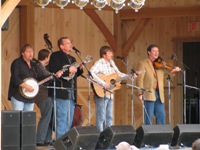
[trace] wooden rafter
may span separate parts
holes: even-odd
[[[7,0],[1,7],[1,16],[0,23],[0,27],[2,27],[7,18],[8,18],[14,9],[18,4],[20,1],[21,0]]]
[[[88,9],[84,9],[84,11],[92,20],[100,30],[104,36],[108,41],[109,44],[114,51],[116,48],[116,41],[114,37],[107,27],[106,26],[102,20],[95,11],[96,10]]]
[[[122,20],[140,19],[143,18],[153,18],[170,17],[176,17],[193,16],[200,16],[200,11],[199,7],[194,6],[194,7],[168,7],[162,8],[141,8],[136,14],[133,9],[128,9],[120,10],[119,12]]]
[[[147,23],[150,19],[141,19],[137,25],[135,29],[132,33],[128,40],[126,42],[123,48],[122,53],[123,57],[126,57],[128,54],[135,41],[136,41],[138,37],[146,25]]]

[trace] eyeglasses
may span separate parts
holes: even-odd
[[[61,45],[70,44],[71,45],[73,43],[69,42],[66,42]]]

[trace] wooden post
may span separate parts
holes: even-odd
[[[0,27],[2,27],[4,23],[12,12],[17,5],[20,1],[21,0],[14,0],[16,1],[11,0],[7,0],[1,7],[0,16]],[[0,95],[2,95],[1,93],[2,89],[1,91],[2,87],[2,66],[0,66]],[[2,56],[1,56],[2,54],[2,50],[0,45],[0,62],[2,62],[2,58],[1,60]],[[1,112],[0,114],[0,134],[1,132]],[[0,29],[0,40],[2,44],[2,41],[1,36],[2,32]],[[0,135],[0,146],[1,144],[1,133]],[[1,107],[1,102],[0,104],[0,109]],[[1,6],[1,2],[0,0],[0,4]]]

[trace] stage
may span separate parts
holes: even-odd
[[[60,149],[56,149],[52,146],[38,146],[36,150],[58,150]],[[168,150],[168,149],[160,148],[139,148],[139,150]],[[169,148],[169,149],[170,150],[192,150],[191,146],[190,148],[177,148],[179,149],[175,148]],[[117,150],[115,149],[104,149],[107,150]],[[81,150],[85,150],[87,149],[83,149]],[[90,150],[92,149],[88,149],[86,150]],[[80,149],[75,149],[78,150]],[[67,150],[66,148],[65,150]],[[100,150],[99,148],[98,150]],[[102,148],[101,150],[103,150]]]
[[[37,150],[80,150],[78,149],[87,150],[95,150],[112,149],[121,142],[125,141],[131,145],[134,145],[142,150],[157,149],[161,144],[170,145],[168,149],[181,149],[190,150],[192,144],[195,140],[200,138],[200,124],[178,124],[173,128],[169,125],[142,125],[136,129],[131,125],[113,125],[106,128],[100,133],[95,126],[78,126],[74,127],[53,142],[53,146],[37,146]],[[13,149],[18,150],[23,149],[36,150],[36,113],[32,111],[2,111],[2,132],[1,149]],[[182,147],[173,147],[177,145]],[[149,147],[145,147],[149,145]]]

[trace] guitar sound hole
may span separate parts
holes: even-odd
[[[116,81],[113,79],[111,79],[110,82],[111,85],[115,85]]]

